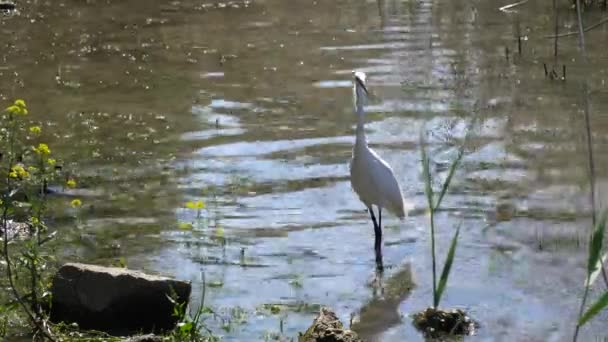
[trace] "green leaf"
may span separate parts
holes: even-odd
[[[458,154],[456,158],[452,163],[447,177],[444,183],[436,205],[435,209],[439,208],[443,198],[447,191],[451,182],[453,176],[461,160],[464,155],[464,151],[467,143],[473,131],[473,128],[477,120],[477,114],[475,113],[473,117],[468,124],[466,129],[466,133],[463,141],[458,151]]]
[[[608,258],[608,253],[605,253],[598,262],[595,269],[588,278],[585,283],[585,286],[592,286],[602,271],[602,264],[604,264]]]
[[[437,297],[435,307],[437,307],[440,301],[442,294],[446,287],[449,275],[454,258],[461,225],[460,223],[453,238],[452,239],[450,247],[443,268],[440,278],[437,290]]]
[[[591,276],[598,267],[600,255],[602,247],[605,228],[608,211],[604,211],[600,219],[597,223],[591,236],[589,247],[588,270],[588,278],[592,277]]]
[[[456,158],[452,163],[450,167],[448,175],[443,184],[439,197],[435,206],[435,209],[438,209],[441,203],[443,198],[447,191],[451,182],[451,180],[464,154],[464,143],[459,150]]]
[[[578,326],[582,326],[595,316],[603,309],[608,306],[608,291],[606,291],[599,300],[590,307],[583,315],[579,320],[578,325]]]
[[[190,333],[188,332],[192,331],[193,325],[191,322],[184,322],[186,323],[182,323],[182,325],[180,327],[180,331],[183,333]]]
[[[420,139],[420,147],[422,162],[424,182],[425,182],[425,191],[427,198],[429,209],[432,210],[434,209],[433,200],[433,192],[431,184],[432,184],[432,177],[430,171],[429,159],[426,153],[426,150],[422,133],[421,132]]]

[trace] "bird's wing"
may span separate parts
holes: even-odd
[[[376,152],[370,149],[372,163],[370,163],[371,178],[378,195],[378,205],[387,209],[400,218],[404,218],[405,214],[404,201],[400,186],[390,165],[383,160]]]

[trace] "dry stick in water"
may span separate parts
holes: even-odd
[[[523,4],[527,3],[530,0],[523,0],[521,1],[503,6],[499,8],[499,10],[505,12],[509,12],[510,9]]]
[[[519,19],[518,17],[517,24],[517,33],[518,49],[518,53],[520,57],[522,53],[521,33],[520,24],[520,23]]]
[[[578,35],[580,33],[577,31],[573,31],[564,33],[545,36],[543,37],[548,38],[560,38],[570,36]],[[592,25],[583,29],[584,32],[587,32],[600,26],[608,22],[608,18],[604,18]]]
[[[557,0],[553,0],[553,9],[555,17],[554,34],[555,32],[554,47],[554,65],[558,64],[557,63],[558,49],[558,38],[559,40],[558,34],[559,28],[558,24],[559,22],[557,4]]]

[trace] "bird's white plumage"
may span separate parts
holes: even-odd
[[[405,209],[404,202],[400,187],[389,164],[382,159],[379,155],[368,146],[364,130],[364,106],[367,100],[367,90],[365,87],[366,78],[364,73],[360,72],[354,72],[355,79],[354,86],[355,106],[358,116],[357,133],[355,145],[353,149],[353,155],[350,164],[351,184],[353,189],[361,200],[369,209],[373,204],[380,208],[385,208],[400,218],[404,218],[406,214]]]
[[[350,165],[352,187],[362,202],[368,207],[375,205],[381,208],[385,208],[398,217],[405,218],[405,211],[403,199],[400,187],[394,175],[392,168],[371,149],[366,146],[363,148],[356,148],[353,158]],[[356,153],[357,149],[361,152]]]

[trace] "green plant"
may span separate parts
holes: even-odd
[[[5,109],[0,121],[0,194],[0,226],[2,230],[2,251],[4,271],[12,299],[18,304],[21,311],[35,328],[34,336],[42,336],[50,341],[54,339],[48,327],[43,308],[50,298],[45,277],[48,261],[53,258],[43,246],[54,237],[44,222],[47,205],[47,185],[55,178],[57,171],[55,167],[56,160],[50,157],[51,151],[47,144],[38,141],[42,130],[38,125],[29,125],[25,117],[29,114],[24,100],[16,100],[13,105]]]
[[[601,253],[603,245],[603,240],[605,233],[606,222],[608,215],[608,211],[604,211],[599,220],[595,225],[590,238],[587,265],[587,274],[585,282],[585,288],[579,312],[579,317],[573,339],[575,341],[577,340],[579,329],[598,314],[602,310],[608,306],[608,290],[593,304],[584,312],[585,306],[587,301],[590,289],[602,271],[603,260],[607,260],[608,253],[602,256]]]
[[[181,303],[176,300],[176,295],[167,296],[174,306],[173,316],[179,320],[178,324],[168,336],[174,341],[206,342],[219,341],[218,337],[214,335],[212,331],[205,325],[205,320],[209,314],[217,316],[213,310],[205,305],[206,284],[203,277],[202,295],[200,303],[194,312],[187,310],[186,303]]]
[[[46,223],[48,200],[48,186],[57,178],[60,167],[56,166],[57,160],[52,156],[50,147],[41,140],[42,127],[26,119],[29,113],[25,101],[17,100],[0,115],[0,249],[3,260],[0,264],[0,271],[6,275],[3,280],[8,291],[9,304],[0,304],[0,311],[5,311],[0,322],[0,333],[5,334],[11,319],[19,320],[25,318],[34,329],[34,339],[55,340],[54,335],[47,320],[45,308],[50,306],[49,277],[50,262],[54,260],[53,251],[49,244],[55,237],[55,232],[51,232]],[[70,203],[73,209],[77,210],[82,204],[81,199],[73,199]],[[65,186],[72,188],[76,186],[75,179],[68,179]]]
[[[460,225],[458,225],[455,233],[452,239],[440,277],[437,283],[435,235],[435,214],[440,210],[443,199],[447,192],[455,172],[464,154],[464,141],[459,149],[456,157],[451,164],[446,178],[442,185],[438,197],[433,188],[433,179],[430,170],[430,161],[427,154],[423,135],[421,133],[420,140],[421,161],[429,214],[431,235],[432,278],[433,288],[433,307],[437,308],[440,302],[443,293],[446,287],[449,275],[454,258],[460,230]],[[465,142],[469,136],[465,136]],[[471,127],[469,125],[469,133]]]

